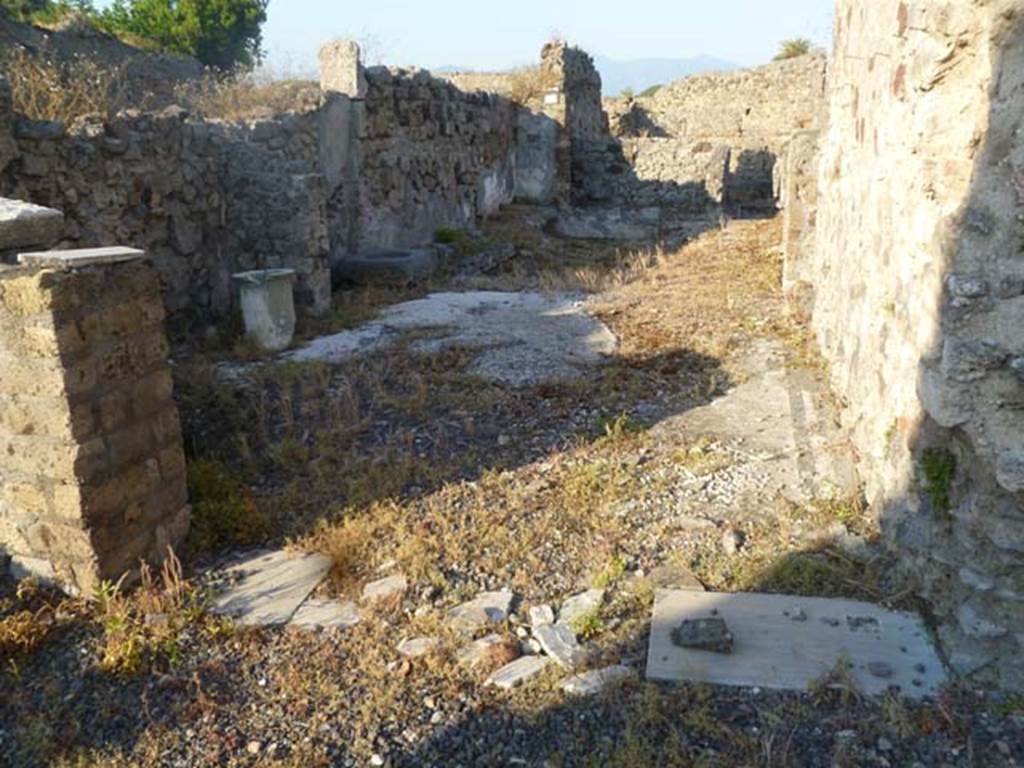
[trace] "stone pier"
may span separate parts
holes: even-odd
[[[157,562],[184,539],[189,522],[182,435],[172,390],[159,274],[140,251],[121,248],[22,254],[20,266],[0,267],[0,550],[15,576],[29,575],[56,582],[72,593],[90,594],[102,579],[116,580],[138,568],[141,559]]]

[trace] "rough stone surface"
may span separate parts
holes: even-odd
[[[1023,517],[1019,465],[1013,459],[1024,433],[1023,387],[1010,362],[1022,353],[1024,302],[1017,287],[1021,274],[1019,246],[1024,233],[1024,138],[1019,129],[1024,89],[1024,32],[1016,1],[948,3],[884,0],[870,5],[842,0],[838,3],[835,56],[830,66],[830,121],[821,141],[814,275],[813,325],[831,370],[834,387],[849,405],[843,419],[858,449],[866,492],[890,542],[901,552],[944,626],[939,631],[950,655],[988,659],[975,673],[1007,687],[1024,687],[1024,663],[1018,638],[1024,631],[1024,604],[1007,598],[1024,573],[1020,556],[992,544]],[[956,463],[948,487],[937,495],[928,491],[928,466],[940,466],[947,456]],[[957,575],[967,565],[972,571],[966,582]]]
[[[242,624],[252,626],[274,626],[288,623],[318,584],[322,581],[330,567],[330,558],[316,554],[294,554],[281,551],[255,553],[217,573],[221,586],[212,604],[214,612],[230,617]]]
[[[409,658],[419,658],[435,651],[440,647],[440,639],[432,637],[419,637],[405,640],[400,643],[397,647],[398,652],[402,655]]]
[[[529,613],[530,623],[533,629],[547,624],[553,624],[555,621],[555,612],[549,604],[530,606]]]
[[[535,678],[551,664],[552,660],[544,656],[528,655],[519,658],[496,671],[487,679],[486,684],[508,690],[524,685]]]
[[[334,40],[322,46],[319,52],[320,78],[321,89],[325,92],[336,92],[354,99],[364,99],[367,93],[367,84],[364,69],[362,65],[360,47],[356,42],[349,40]]]
[[[59,239],[63,226],[63,215],[60,211],[17,200],[11,200],[0,197],[0,254],[13,249],[37,246],[49,247]]]
[[[90,595],[101,580],[117,581],[123,574],[136,575],[140,559],[158,563],[167,556],[168,547],[179,547],[188,530],[189,516],[182,437],[172,388],[158,272],[143,260],[63,270],[0,267],[0,456],[0,548],[10,556],[16,573],[55,580],[70,591]]]
[[[489,634],[470,643],[461,649],[457,654],[457,658],[460,664],[472,668],[476,667],[488,660],[493,649],[505,643],[506,639],[498,634]]]
[[[426,298],[391,306],[374,321],[359,328],[315,340],[305,347],[288,354],[282,359],[298,362],[312,360],[341,361],[355,354],[363,354],[394,342],[404,332],[420,328],[438,329],[439,338],[416,341],[410,348],[427,355],[445,346],[457,345],[481,350],[469,368],[470,372],[513,386],[528,386],[545,381],[578,378],[587,367],[599,364],[617,348],[617,340],[604,324],[589,314],[575,297],[526,293],[471,292],[432,294]]]
[[[569,624],[560,621],[553,624],[543,624],[533,628],[533,636],[539,643],[544,652],[562,666],[572,669],[582,664],[585,659],[584,651],[577,641],[575,632]]]
[[[718,653],[728,654],[733,651],[734,639],[725,621],[720,618],[685,619],[679,626],[672,630],[671,635],[672,643],[679,647],[702,650]]]

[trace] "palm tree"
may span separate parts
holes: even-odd
[[[774,58],[775,61],[790,59],[802,56],[811,52],[812,45],[811,41],[805,38],[793,38],[785,40],[780,43],[778,54]]]

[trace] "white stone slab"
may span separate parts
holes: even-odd
[[[287,623],[324,577],[332,564],[330,558],[319,554],[296,554],[278,551],[256,553],[222,571],[223,591],[213,600],[213,612],[229,616],[246,625],[257,626],[279,625]]]
[[[361,618],[354,602],[311,598],[303,603],[297,610],[290,621],[290,625],[306,629],[349,628],[359,623]]]
[[[550,658],[543,656],[523,656],[506,665],[495,672],[487,679],[486,684],[507,690],[512,689],[530,681],[546,669],[552,662]]]
[[[615,665],[606,668],[589,671],[569,678],[562,683],[562,690],[568,694],[578,696],[588,696],[598,694],[606,687],[619,681],[632,678],[636,676],[635,670],[623,665]]]
[[[394,596],[403,594],[408,589],[408,582],[404,575],[399,574],[391,576],[366,584],[363,590],[362,596],[364,601],[374,602],[390,598]]]
[[[936,694],[947,677],[920,617],[912,614],[890,611],[872,604],[842,599],[808,598],[782,595],[702,593],[697,591],[657,590],[647,666],[647,677],[653,680],[694,682],[779,689],[804,690],[844,660],[852,664],[851,673],[863,692],[874,696],[896,685],[907,697],[920,698]],[[715,616],[724,619],[735,640],[733,654],[723,654],[677,647],[671,640],[671,631],[685,621]],[[804,619],[793,620],[794,611],[803,611]],[[885,676],[876,674],[880,666],[892,673]]]
[[[145,255],[144,251],[123,247],[110,247],[106,248],[97,248],[20,253],[18,257],[20,263],[27,266],[51,269],[72,269],[92,266],[112,264],[143,258]]]
[[[531,626],[535,628],[547,624],[553,624],[555,621],[555,615],[551,606],[544,603],[543,605],[531,606],[529,610],[529,615]]]

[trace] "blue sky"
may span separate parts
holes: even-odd
[[[619,60],[654,57],[683,58],[705,54],[747,65],[763,63],[772,57],[780,40],[801,35],[826,44],[830,35],[833,0],[534,0],[507,0],[500,2],[468,0],[271,0],[264,34],[269,67],[296,73],[314,71],[317,50],[322,43],[337,36],[363,39],[369,62],[419,66],[427,68],[453,65],[482,70],[500,70],[537,61],[541,45],[555,33],[592,53]]]

